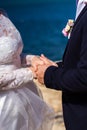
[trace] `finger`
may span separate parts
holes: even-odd
[[[35,73],[38,79],[38,69]]]
[[[42,78],[37,78],[39,83],[44,84],[44,82]]]
[[[49,63],[55,64],[55,63],[46,57],[45,58],[44,54],[41,54],[41,60],[42,58],[47,62],[51,62]]]
[[[38,65],[34,65],[32,66],[35,72],[37,71],[38,67]]]
[[[39,64],[38,62],[39,65],[43,65],[44,63],[40,58]]]
[[[41,54],[40,58],[41,57],[47,59],[44,54]]]
[[[43,57],[40,57],[40,58],[46,65],[48,62],[47,58]]]
[[[48,62],[53,62],[51,60],[46,57],[42,54],[41,54],[40,58],[46,60]]]
[[[46,55],[42,54],[40,55],[43,57]]]

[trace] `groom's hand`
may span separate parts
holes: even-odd
[[[58,67],[58,65],[54,62],[50,60],[43,55],[41,55],[40,59],[45,63],[43,65],[39,65],[37,66],[36,75],[37,78],[40,83],[44,84],[44,75],[47,68],[51,66],[55,66]]]
[[[58,67],[58,64],[57,64],[43,55],[42,53],[40,57],[40,58],[44,63],[45,64],[49,66],[51,65],[52,67],[52,65]]]
[[[45,64],[43,65],[38,65],[38,68],[36,72],[35,71],[36,75],[36,76],[38,80],[41,84],[44,84],[44,76],[46,69],[50,66]]]

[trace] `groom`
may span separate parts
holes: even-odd
[[[43,82],[46,86],[46,87],[62,91],[62,92],[63,112],[65,125],[66,126],[66,130],[87,130],[87,6],[86,4],[87,0],[79,0],[78,3],[77,7],[76,20],[73,27],[70,38],[68,41],[68,42],[62,61],[62,63],[57,63],[57,64],[52,61],[48,59],[43,55],[40,56],[41,63],[40,65],[40,62],[36,63],[32,62],[35,67],[34,71],[36,74],[38,81],[43,84]]]

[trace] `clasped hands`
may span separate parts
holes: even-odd
[[[32,59],[31,63],[32,67],[30,68],[32,71],[34,75],[34,77],[36,77],[41,84],[44,84],[44,76],[46,69],[50,66],[54,66],[58,67],[58,65],[54,62],[45,57],[42,53],[41,56],[37,57],[39,56],[34,56]]]

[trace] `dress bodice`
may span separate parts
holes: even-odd
[[[22,49],[22,44],[15,39],[13,39],[9,37],[1,37],[0,40],[0,72],[3,71],[4,72],[5,70],[5,72],[8,71],[19,68],[21,65],[20,56]],[[3,70],[4,68],[4,71]]]
[[[0,17],[0,73],[4,73],[5,71],[5,73],[12,70],[19,68],[21,66],[20,55],[22,51],[23,46],[22,41],[20,34],[16,28],[13,24],[9,19],[10,18],[8,18],[1,14]]]
[[[23,45],[22,43],[22,39],[19,32],[14,25],[10,20],[9,18],[1,14],[0,15],[0,89],[4,89],[15,88],[25,86],[26,83],[30,82],[33,78],[33,76],[32,71],[26,68],[22,68],[21,59],[20,55],[22,52]]]

